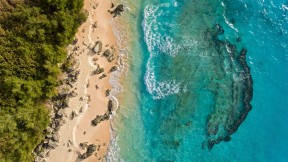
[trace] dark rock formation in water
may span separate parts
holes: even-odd
[[[214,111],[209,114],[207,121],[206,129],[207,133],[207,139],[206,143],[209,150],[211,150],[215,144],[217,144],[223,141],[227,142],[231,140],[231,135],[236,132],[240,125],[244,121],[252,107],[250,103],[252,99],[253,93],[253,83],[252,78],[250,74],[250,69],[246,61],[246,56],[247,50],[242,48],[240,52],[238,52],[236,46],[227,41],[218,40],[218,36],[224,33],[224,29],[218,24],[210,31],[208,31],[207,39],[212,39],[213,44],[220,57],[224,57],[225,54],[226,61],[228,60],[229,67],[227,68],[231,71],[227,72],[226,73],[226,69],[222,69],[225,75],[231,75],[230,80],[228,85],[230,85],[229,89],[224,90],[218,89],[228,97],[223,101],[224,99],[217,99],[222,101],[215,105]]]

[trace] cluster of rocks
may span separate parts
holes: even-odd
[[[82,142],[84,143],[80,143],[79,146],[82,150],[86,150],[83,154],[79,154],[78,157],[80,159],[85,159],[89,157],[94,154],[97,158],[98,155],[97,154],[100,150],[101,146],[106,146],[106,143],[101,144],[103,145],[99,144],[92,144],[88,145],[88,142]],[[103,157],[99,157],[98,160],[101,160],[102,158]]]
[[[101,68],[98,64],[97,67],[95,71],[93,71],[93,74],[97,74],[95,75],[100,74],[104,72],[104,68]]]
[[[91,125],[93,126],[97,126],[100,122],[107,120],[109,120],[109,115],[112,113],[113,109],[113,101],[111,100],[108,101],[108,105],[107,108],[108,106],[108,111],[103,115],[96,115],[96,117],[91,121]],[[106,90],[106,96],[110,94],[110,90]]]
[[[96,118],[91,121],[91,125],[93,126],[97,126],[100,122],[107,120],[109,120],[109,116],[108,113],[103,114],[105,115],[96,115]]]
[[[73,55],[70,55],[66,60],[72,62],[72,65],[65,71],[66,77],[62,80],[60,81],[61,85],[58,88],[59,93],[53,97],[52,98],[50,104],[51,102],[52,111],[50,115],[51,119],[51,121],[48,126],[45,132],[46,135],[44,140],[36,147],[33,153],[35,157],[35,161],[37,162],[41,162],[45,161],[45,158],[50,156],[49,155],[51,149],[55,149],[59,144],[60,135],[59,134],[60,127],[64,125],[66,122],[67,113],[66,115],[65,110],[67,107],[68,109],[69,99],[75,96],[76,98],[77,94],[74,90],[70,91],[71,87],[73,87],[73,86],[77,80],[80,72],[76,69],[79,67],[79,63],[78,63],[73,59]],[[70,119],[72,119],[78,116],[78,115],[74,110],[70,115]]]
[[[49,157],[51,149],[55,149],[59,144],[59,142],[60,136],[58,130],[59,132],[60,125],[61,127],[64,123],[65,125],[65,119],[64,121],[62,117],[65,115],[58,113],[57,117],[54,117],[58,119],[53,119],[49,126],[46,130],[46,134],[45,138],[36,148],[33,153],[35,157],[35,161],[38,162],[43,162],[44,158]]]
[[[80,148],[85,149],[86,149],[86,152],[82,154],[79,155],[78,158],[83,159],[85,159],[92,155],[97,149],[97,146],[94,144],[90,144],[89,146],[87,142],[84,143],[80,143]]]
[[[115,60],[115,56],[114,52],[112,52],[108,49],[107,49],[103,52],[102,56],[106,57],[108,61],[109,62],[113,62],[111,61]]]
[[[73,71],[66,76],[68,76],[66,80],[65,81],[67,84],[72,85],[71,83],[75,83],[78,79],[78,77],[80,73],[80,72],[78,69],[77,71]]]
[[[119,15],[121,15],[121,14],[124,10],[124,6],[121,4],[119,4],[115,9],[111,11],[109,9],[108,12],[114,15],[113,18],[114,18]],[[113,9],[114,5],[113,3],[111,7],[112,7]]]

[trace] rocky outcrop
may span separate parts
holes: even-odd
[[[93,70],[93,74],[97,74],[95,75],[100,74],[104,72],[104,68],[102,68],[98,65],[97,64],[97,68],[94,72]]]
[[[101,122],[109,119],[109,117],[108,113],[103,114],[105,115],[96,115],[96,118],[91,121],[91,125],[94,126],[96,126]]]
[[[108,110],[109,114],[111,114],[113,110],[113,102],[114,101],[110,100],[108,102]]]
[[[72,53],[66,60],[72,64],[66,69],[64,74],[65,78],[60,81],[60,85],[58,88],[58,94],[53,97],[50,101],[50,103],[52,110],[50,115],[51,117],[51,121],[46,129],[44,133],[46,134],[45,139],[35,148],[33,153],[35,157],[35,162],[40,162],[45,161],[45,158],[49,156],[49,153],[51,149],[55,149],[59,144],[60,136],[58,130],[59,132],[60,127],[64,125],[66,123],[67,115],[64,110],[64,109],[68,108],[68,106],[70,98],[75,97],[78,95],[75,91],[71,90],[71,89],[78,79],[80,72],[80,71],[76,69],[79,67],[80,63],[73,60],[74,55]],[[70,118],[74,119],[78,115],[76,111],[72,111],[71,115],[70,113]],[[72,144],[68,142],[67,146]]]
[[[119,15],[121,15],[121,14],[124,10],[124,6],[121,4],[119,4],[114,10],[110,11],[109,12],[114,15],[113,18],[114,18]]]
[[[239,127],[243,122],[252,108],[251,103],[252,98],[253,94],[253,83],[252,78],[250,73],[250,69],[247,63],[246,58],[247,50],[241,46],[238,51],[236,45],[231,43],[227,40],[223,41],[219,39],[219,35],[223,34],[225,32],[220,24],[216,24],[207,34],[207,40],[212,40],[213,46],[219,55],[228,62],[229,66],[230,73],[242,79],[238,80],[227,78],[225,84],[232,86],[224,93],[229,95],[227,99],[226,105],[221,104],[221,107],[215,107],[213,112],[210,113],[207,118],[206,128],[207,136],[207,141],[205,142],[208,149],[211,150],[215,144],[217,144],[223,141],[227,142],[231,140],[231,135],[236,132]]]
[[[97,148],[98,147],[94,144],[90,144],[87,148],[86,152],[82,154],[79,155],[78,158],[83,159],[85,159],[92,155],[96,150]]]

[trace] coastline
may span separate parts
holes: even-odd
[[[76,73],[78,72],[77,80],[70,88],[69,96],[73,95],[69,99],[68,107],[62,111],[63,121],[57,133],[58,139],[58,143],[55,148],[45,152],[45,160],[49,162],[60,161],[102,161],[106,156],[112,133],[110,120],[113,116],[115,110],[118,106],[118,101],[114,96],[121,92],[121,87],[118,82],[120,77],[123,64],[120,54],[119,45],[119,34],[116,39],[115,30],[112,26],[114,15],[109,13],[108,10],[113,10],[117,5],[117,3],[113,9],[110,1],[103,1],[97,0],[93,2],[92,0],[84,0],[84,10],[89,14],[86,22],[81,25],[75,36],[75,43],[68,46],[68,56],[73,58],[76,62],[74,66]],[[102,45],[101,52],[94,53],[95,42],[101,41]],[[85,155],[91,145],[93,151],[88,157],[79,158],[79,155]],[[103,52],[108,49],[114,57],[107,57],[103,56]],[[113,102],[113,110],[109,112],[108,105],[109,100]],[[104,68],[100,74],[94,74],[98,68]],[[94,126],[90,123],[93,119],[97,120]],[[111,68],[116,66],[118,68],[110,72]]]

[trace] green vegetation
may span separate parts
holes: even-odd
[[[57,79],[60,72],[59,64],[65,60],[66,56],[65,45],[71,43],[79,25],[86,19],[86,15],[82,12],[83,0],[40,0],[36,1],[8,0],[1,0],[0,3],[0,162],[20,162],[33,161],[32,151],[35,147],[43,138],[45,134],[44,131],[49,122],[48,110],[45,106],[46,101],[56,93],[54,88],[60,83]]]

